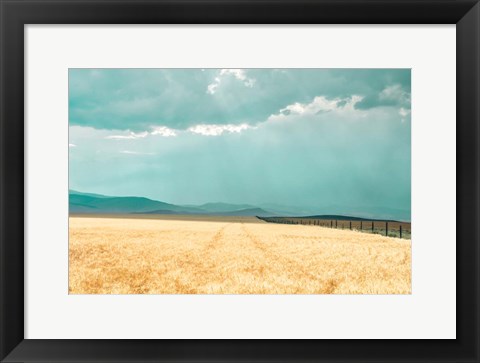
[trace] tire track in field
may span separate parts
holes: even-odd
[[[211,239],[209,243],[204,247],[203,251],[205,252],[219,244],[223,238],[225,234],[225,230],[232,224],[230,222],[219,229]]]
[[[250,241],[254,244],[255,248],[259,249],[263,253],[267,259],[273,259],[277,262],[284,264],[286,263],[290,265],[294,265],[296,271],[300,270],[303,274],[307,275],[312,278],[317,276],[313,274],[306,270],[303,266],[293,259],[287,257],[281,254],[273,252],[269,249],[258,239],[256,235],[252,234],[243,224],[242,229],[245,234]]]
[[[266,260],[271,260],[284,266],[290,266],[296,275],[300,274],[307,277],[312,280],[320,282],[322,286],[322,291],[318,293],[329,294],[333,293],[336,287],[340,281],[335,281],[331,279],[327,280],[321,280],[318,275],[312,273],[300,263],[293,259],[289,258],[284,255],[274,252],[266,247],[265,244],[260,241],[257,236],[249,231],[246,226],[242,224],[242,230],[255,247],[257,249],[261,251],[264,255]]]
[[[226,229],[233,223],[229,223],[222,226],[199,251],[188,253],[184,255],[180,263],[184,271],[183,275],[176,279],[175,284],[179,290],[177,293],[195,294],[200,292],[205,282],[210,280],[206,277],[210,274],[215,274],[215,270],[216,264],[214,259],[212,259],[212,254],[222,243]]]

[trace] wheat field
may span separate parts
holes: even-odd
[[[411,294],[411,241],[352,231],[313,226],[272,224],[261,221],[253,217],[184,218],[168,216],[155,218],[81,217],[71,216],[69,232],[69,294]]]

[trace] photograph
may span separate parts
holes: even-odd
[[[263,295],[294,294],[387,295],[412,293],[411,163],[411,68],[69,68],[68,73],[68,294],[242,294]]]

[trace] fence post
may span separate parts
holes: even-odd
[[[333,228],[333,221],[331,220],[330,224],[330,228]]]
[[[388,222],[386,222],[386,233],[385,231],[386,234],[384,235],[388,236]]]
[[[338,222],[339,221],[335,220],[335,228],[338,228]]]
[[[350,230],[352,230],[352,222],[350,220]]]
[[[402,225],[400,225],[400,230],[399,228],[400,234],[400,238],[402,238]]]
[[[371,230],[372,228],[372,234],[374,231],[374,221],[372,221],[372,225]]]
[[[360,221],[360,229],[362,232],[363,228],[363,221]]]

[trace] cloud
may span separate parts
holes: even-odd
[[[155,155],[154,153],[140,152],[126,150],[123,150],[119,152],[123,154],[136,155]]]
[[[207,93],[212,94],[214,94],[216,91],[221,82],[221,78],[219,77],[215,77],[214,82],[208,85],[207,88]]]
[[[411,110],[407,109],[406,109],[402,107],[402,108],[399,109],[399,114],[402,118],[401,121],[402,123],[406,121],[407,115],[408,117],[411,113]]]
[[[385,86],[375,93],[370,93],[355,107],[362,109],[368,109],[377,107],[388,106],[398,106],[407,109],[409,109],[411,105],[411,101],[410,84],[406,85],[398,83],[394,83]]]
[[[404,117],[410,114],[411,112],[411,111],[404,108],[400,108],[399,113],[402,117]]]
[[[109,135],[105,137],[106,139],[125,140],[130,140],[141,139],[146,137],[150,135],[158,135],[164,137],[168,137],[177,136],[177,131],[164,126],[151,126],[152,132],[146,131],[136,133],[129,130],[126,134],[116,135]]]
[[[214,77],[214,82],[207,86],[207,93],[211,94],[215,94],[222,81],[223,77],[228,76],[232,76],[236,79],[242,82],[247,87],[252,88],[256,81],[256,79],[247,77],[244,69],[221,69],[218,76]]]
[[[130,131],[128,134],[124,135],[111,135],[104,137],[107,139],[126,140],[130,140],[134,139],[145,138],[149,134],[147,131],[138,133],[135,133]]]
[[[251,87],[255,84],[256,80],[252,78],[248,78],[245,73],[245,69],[222,69],[220,72],[220,76],[227,75],[232,75],[238,80],[242,81],[246,87]]]
[[[69,147],[75,147],[78,146],[72,143],[69,143]]]
[[[387,87],[382,90],[379,95],[379,99],[381,100],[394,101],[400,103],[398,104],[403,104],[409,102],[410,100],[410,93],[404,90],[400,84],[396,84]]]
[[[267,121],[280,121],[285,120],[293,116],[311,116],[329,112],[355,112],[355,105],[363,99],[363,97],[356,95],[350,97],[341,99],[340,98],[328,99],[324,96],[317,96],[309,103],[301,103],[297,102],[287,106],[280,110],[278,114],[272,114]]]
[[[188,131],[193,133],[202,135],[207,136],[217,136],[221,135],[226,132],[229,133],[239,133],[245,130],[255,128],[247,124],[235,125],[223,125],[211,124],[209,125],[197,125],[189,128]]]
[[[92,127],[99,130],[110,130],[105,135],[129,136],[126,140],[136,138],[127,132],[139,133],[152,130],[152,126],[184,131],[199,124],[218,124],[231,125],[249,124],[255,126],[288,105],[310,103],[315,96],[322,95],[329,100],[346,98],[353,94],[364,96],[363,100],[355,105],[356,109],[369,109],[387,106],[410,108],[410,94],[411,86],[410,69],[284,69],[185,69],[69,69],[69,125]]]
[[[149,133],[152,135],[159,135],[164,137],[168,137],[177,136],[177,132],[174,130],[164,126],[154,126],[153,128],[152,126],[152,131]]]

